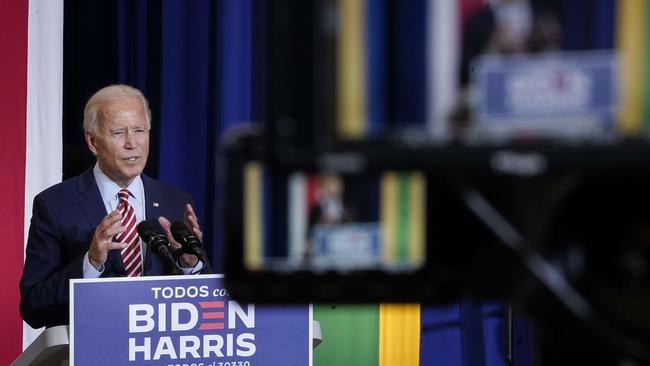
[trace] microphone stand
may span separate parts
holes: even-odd
[[[166,263],[166,272],[171,275],[181,275],[182,273],[177,263],[177,257],[178,259],[177,251],[171,251],[166,247],[160,247],[158,251],[154,250],[159,257],[163,260],[163,263]]]
[[[173,262],[169,265],[169,274],[172,275],[182,275],[182,272],[179,267],[177,263]]]
[[[206,255],[202,255],[198,254],[191,250],[187,247],[181,247],[183,248],[179,248],[174,251],[174,256],[177,258],[181,256],[183,254],[190,254],[195,255],[198,259],[200,261],[203,263],[203,266],[200,273],[212,273],[212,271],[210,263]]]

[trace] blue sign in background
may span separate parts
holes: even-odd
[[[138,279],[123,279],[71,280],[71,365],[172,365],[221,366],[234,365],[249,366],[298,365],[311,365],[311,307],[307,305],[287,306],[267,306],[239,304],[228,298],[220,275],[202,275],[194,276],[143,277]],[[190,312],[194,313],[196,325],[187,330],[172,330],[173,319],[171,313],[172,307],[179,307],[177,323],[182,326],[190,321]],[[129,322],[136,325],[133,330],[149,330],[145,332],[130,332]],[[135,360],[130,360],[130,341],[136,346],[131,353]],[[182,354],[181,341],[186,340],[186,353]],[[135,304],[140,311],[131,310],[131,321],[129,308]],[[206,358],[203,352],[206,347],[212,350]],[[160,357],[155,360],[157,349]],[[200,357],[194,357],[197,351]]]
[[[512,57],[484,56],[477,61],[473,68],[478,100],[476,111],[480,122],[489,122],[493,120],[497,120],[502,122],[507,120],[518,121],[543,117],[552,118],[580,117],[584,115],[592,117],[597,116],[605,120],[610,118],[616,107],[618,93],[617,64],[615,53],[608,51],[596,51],[594,52],[572,52],[541,54],[534,57],[525,55]],[[547,109],[541,108],[534,112],[517,111],[507,104],[507,82],[513,78],[525,79],[538,70],[546,70],[550,75],[557,74],[575,75],[577,73],[588,82],[588,100],[582,105],[571,108],[554,108],[551,104]],[[527,92],[536,93],[534,85]]]
[[[382,265],[381,231],[378,223],[353,223],[355,224],[323,225],[315,225],[313,232],[314,257],[311,261],[314,266],[324,269],[375,269]]]

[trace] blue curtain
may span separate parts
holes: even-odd
[[[426,64],[427,2],[423,0],[412,0],[407,3],[394,1],[389,2],[389,14],[393,14],[388,20],[389,33],[389,63],[388,67],[389,73],[389,111],[388,115],[389,121],[394,122],[398,128],[413,126],[423,127],[426,116],[426,82],[427,68]]]
[[[508,349],[507,338],[508,332],[512,331],[512,364],[519,366],[532,366],[535,362],[535,354],[534,333],[530,321],[515,313],[513,317],[512,329],[508,329],[506,321],[507,307],[498,302],[478,302],[470,298],[464,298],[457,304],[441,307],[423,306],[421,311],[421,324],[420,365],[425,366],[433,365],[466,366],[480,365],[485,366],[502,366],[507,365],[506,353]]]
[[[161,58],[160,143],[159,178],[163,181],[168,182],[185,189],[193,195],[198,216],[202,219],[202,226],[207,238],[214,236],[212,213],[207,210],[214,202],[209,185],[214,173],[212,165],[213,147],[216,139],[214,125],[218,122],[210,109],[216,99],[211,91],[215,90],[212,79],[215,55],[210,43],[213,14],[214,10],[209,1],[162,1]]]
[[[368,135],[372,137],[376,136],[382,133],[387,121],[388,116],[387,83],[388,62],[387,43],[386,41],[388,28],[387,24],[388,14],[388,5],[386,0],[365,0],[365,6],[367,10],[366,23],[366,31],[367,57],[365,57],[367,73],[366,83],[368,110]]]
[[[616,17],[616,5],[614,0],[596,0],[589,2],[589,6],[585,6],[585,2],[578,0],[564,0],[562,4],[561,12],[562,14],[560,19],[563,31],[563,48],[567,50],[610,49],[614,47],[614,24]]]
[[[210,251],[214,269],[221,272],[223,245],[221,209],[223,200],[223,188],[221,182],[221,162],[218,157],[220,136],[235,123],[260,120],[264,104],[262,98],[263,85],[262,68],[253,64],[253,59],[263,53],[262,27],[254,26],[254,19],[259,19],[260,4],[254,8],[251,0],[194,1],[170,0],[164,2],[143,0],[118,0],[118,39],[119,81],[139,87],[150,100],[153,115],[152,150],[149,165],[155,165],[158,178],[187,190],[194,197],[196,210],[204,233],[204,244]]]

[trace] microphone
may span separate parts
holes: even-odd
[[[187,226],[181,221],[177,221],[172,223],[170,229],[173,237],[177,242],[181,244],[183,252],[197,256],[204,264],[204,265],[208,265],[209,263],[208,259],[201,242]]]
[[[181,271],[177,268],[176,259],[170,250],[168,238],[157,231],[154,225],[146,221],[142,221],[137,226],[137,232],[142,239],[152,251],[156,253],[165,260],[166,260],[168,265],[171,270],[171,274],[181,274]]]

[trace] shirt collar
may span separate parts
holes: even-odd
[[[93,173],[102,197],[105,202],[109,202],[113,200],[118,200],[117,194],[122,188],[104,174],[98,165],[98,163],[96,163],[93,169]],[[141,199],[143,196],[144,189],[141,177],[140,175],[136,176],[127,188],[132,196],[130,199],[134,198],[142,205]]]

